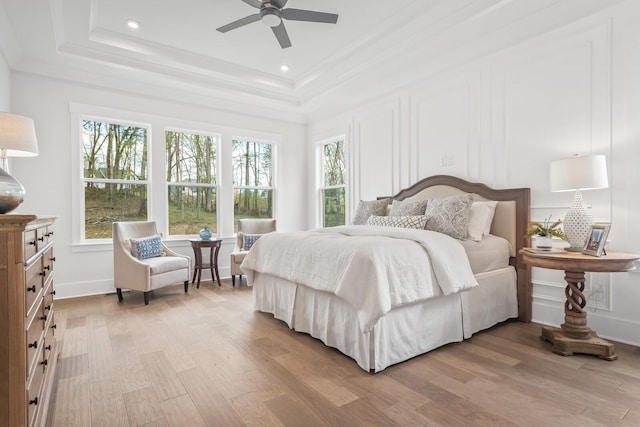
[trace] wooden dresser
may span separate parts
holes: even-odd
[[[41,426],[45,424],[57,365],[58,351],[55,334],[53,274],[55,258],[53,248],[53,218],[38,218],[34,215],[0,214],[0,426]]]

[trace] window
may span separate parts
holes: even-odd
[[[117,221],[147,220],[148,152],[148,128],[139,125],[92,120],[82,120],[83,177],[82,182],[84,197],[84,239],[112,238],[112,222]]]
[[[204,224],[208,225],[213,233],[217,233],[217,142],[219,138],[211,135],[203,135],[178,131],[165,131],[166,145],[166,167],[168,211],[168,226],[170,235],[184,235],[197,234]]]
[[[345,167],[344,140],[341,139],[322,144],[321,149],[322,153],[321,158],[322,178],[322,182],[320,190],[321,195],[322,217],[322,221],[323,227],[327,227],[341,225],[345,224],[346,201],[345,188]]]
[[[234,195],[234,230],[237,230],[237,220],[243,218],[273,218],[273,144],[262,142],[234,139],[232,143],[232,160]]]

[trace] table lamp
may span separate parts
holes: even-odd
[[[604,188],[608,187],[606,160],[605,155],[593,155],[591,156],[575,156],[571,158],[553,161],[550,166],[550,184],[552,192],[575,191],[573,203],[565,216],[563,223],[563,230],[571,246],[566,250],[573,251],[581,251],[594,221],[591,214],[585,205],[580,191]]]
[[[7,157],[25,157],[38,155],[38,149],[35,131],[34,123],[32,119],[22,116],[10,113],[0,112],[0,214],[4,214],[10,212],[18,207],[22,202],[24,198],[25,192],[24,188],[14,177],[9,174],[8,161]]]

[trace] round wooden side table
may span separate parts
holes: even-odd
[[[598,257],[587,255],[577,252],[533,252],[525,248],[520,251],[524,263],[532,267],[551,269],[564,270],[567,284],[565,291],[566,301],[564,306],[565,321],[559,328],[543,326],[541,338],[552,343],[553,352],[566,356],[580,353],[596,355],[600,358],[610,361],[617,360],[613,344],[597,336],[595,332],[587,327],[587,313],[584,308],[587,302],[583,293],[585,286],[585,272],[623,272],[635,269],[634,262],[640,259],[639,255],[610,251],[605,255]]]
[[[193,273],[192,283],[195,283],[197,276],[197,283],[196,287],[199,288],[202,270],[205,269],[211,269],[212,280],[217,280],[219,286],[221,286],[220,277],[218,270],[218,255],[222,243],[222,239],[211,239],[207,240],[197,239],[189,239],[194,252],[195,258],[194,275]],[[202,252],[202,248],[209,248],[210,250],[209,263],[203,263]]]

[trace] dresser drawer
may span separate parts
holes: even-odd
[[[24,259],[27,260],[34,255],[37,251],[37,241],[36,230],[31,230],[23,232],[24,242]]]
[[[37,357],[42,354],[42,348],[43,343],[42,339],[44,328],[44,323],[41,319],[43,311],[42,307],[38,306],[33,312],[28,321],[26,329],[27,361],[26,367],[28,377],[30,377],[34,368],[33,366]]]
[[[44,332],[45,333],[44,342],[45,357],[49,360],[51,359],[51,351],[53,350],[53,346],[55,339],[55,332],[56,326],[53,312],[52,311],[47,321],[46,328]]]
[[[53,252],[53,245],[43,253],[42,260],[43,271],[45,282],[48,277],[50,277],[53,272],[54,266],[54,260],[55,260]]]
[[[41,363],[44,359],[44,349],[40,349],[38,356],[36,365],[27,387],[27,403],[28,407],[27,425],[30,426],[34,423],[39,408],[42,404],[41,397],[41,389],[44,377],[45,366]]]
[[[28,266],[25,272],[25,286],[26,298],[25,300],[26,304],[25,309],[28,314],[31,310],[33,305],[36,301],[42,290],[43,283],[42,268],[41,262],[39,259]]]

